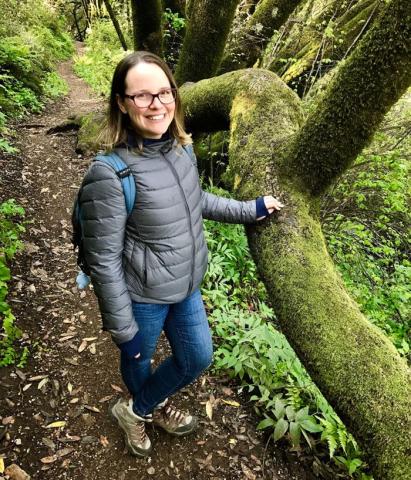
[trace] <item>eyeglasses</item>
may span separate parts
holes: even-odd
[[[162,104],[170,104],[174,102],[176,98],[177,92],[177,88],[171,88],[169,89],[165,89],[156,94],[152,94],[148,92],[140,92],[134,95],[130,95],[124,94],[124,97],[132,100],[137,107],[144,108],[151,106],[154,100],[154,98],[158,98]]]

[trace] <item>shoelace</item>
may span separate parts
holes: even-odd
[[[145,426],[144,422],[137,421],[132,425],[136,428],[131,430],[131,436],[133,440],[138,442],[143,445],[147,437],[145,430]]]
[[[167,422],[173,421],[173,417],[174,417],[174,421],[178,424],[183,423],[185,416],[182,412],[175,408],[170,405],[167,405],[164,410],[164,416],[166,417],[166,421],[169,421]]]

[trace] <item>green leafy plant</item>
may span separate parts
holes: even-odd
[[[410,351],[411,337],[411,265],[408,254],[408,247],[410,242],[409,181],[410,168],[405,156],[394,150],[382,155],[366,153],[359,157],[353,167],[325,200],[323,214],[323,225],[330,252],[334,259],[348,289],[370,321],[382,329],[392,341],[402,355],[408,356]],[[376,140],[375,149],[381,149],[381,137]]]
[[[90,28],[85,42],[86,46],[86,51],[84,55],[74,57],[75,62],[74,66],[75,72],[87,82],[96,93],[108,96],[112,77],[114,69],[117,64],[128,52],[124,52],[118,44],[117,35],[113,26],[110,20],[100,19],[94,21]],[[132,45],[132,39],[126,38],[128,45]]]
[[[6,126],[8,120],[21,118],[28,113],[41,111],[46,97],[65,93],[65,89],[54,71],[56,61],[67,58],[73,53],[73,42],[64,30],[64,25],[50,5],[44,1],[27,0],[23,2],[12,0],[8,1],[0,0],[0,10],[4,16],[0,26],[0,135],[7,135]],[[6,138],[1,138],[0,150],[12,153],[13,149]]]
[[[275,328],[275,314],[265,302],[266,292],[257,275],[256,268],[249,251],[243,227],[206,221],[205,225],[209,251],[209,269],[204,280],[202,292],[209,312],[209,319],[217,346],[214,355],[214,369],[227,371],[233,377],[238,377],[244,390],[248,392],[256,410],[263,417],[257,428],[271,430],[274,441],[287,440],[293,447],[311,449],[322,454],[327,451],[330,463],[341,478],[353,478],[366,480],[366,467],[357,444],[309,376],[282,333]],[[211,186],[210,191],[228,196],[226,192]]]
[[[15,318],[7,301],[8,288],[7,283],[10,279],[10,271],[7,264],[23,246],[20,236],[25,230],[21,220],[24,215],[24,209],[13,200],[9,200],[0,204],[0,317],[2,317],[2,329],[0,343],[0,366],[9,365],[18,362],[20,366],[25,363],[28,353],[26,348],[20,354],[15,347],[15,342],[21,337],[22,333],[20,329],[15,325]]]

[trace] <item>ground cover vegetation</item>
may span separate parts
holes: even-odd
[[[313,465],[319,474],[327,478],[353,478],[365,480],[372,478],[357,443],[312,381],[278,327],[274,311],[268,304],[268,295],[257,276],[256,268],[248,250],[246,237],[241,227],[205,222],[210,251],[210,263],[203,290],[217,344],[215,368],[227,370],[234,376],[238,376],[244,390],[263,418],[259,428],[272,428],[272,438],[276,441],[287,439],[298,453],[308,448],[314,453]],[[410,337],[410,264],[409,260],[410,220],[407,208],[410,146],[406,134],[409,129],[409,96],[405,95],[366,151],[362,153],[322,200],[321,219],[327,245],[347,288],[367,317],[388,335],[401,355],[409,357]],[[351,4],[337,5],[346,9],[341,12],[333,7],[322,16],[315,9],[314,24],[309,15],[315,2],[302,2],[301,9],[295,14],[305,17],[297,26],[316,30],[321,40],[310,53],[311,63],[296,70],[298,51],[279,51],[292,42],[286,38],[294,20],[275,32],[269,47],[279,50],[277,63],[271,58],[271,69],[284,68],[284,77],[302,96],[306,96],[315,81],[340,62],[372,23],[377,7],[371,2],[364,2],[367,16],[356,19],[354,39],[350,36],[345,47],[331,60],[331,53],[324,53],[329,43],[344,44],[336,25],[356,18],[362,2],[353,2],[358,8],[351,17],[348,13]],[[87,54],[76,60],[77,73],[87,80],[97,93],[107,94],[113,67],[125,53],[102,2],[98,8],[91,9],[85,17]],[[168,10],[163,16],[165,58],[175,66],[186,24],[182,14]],[[226,155],[207,147],[212,143],[208,137],[202,145],[196,145],[204,163],[213,163],[221,170],[226,167]],[[112,1],[127,43],[132,46],[130,16],[125,2]],[[240,2],[237,16],[252,16],[254,2]],[[254,29],[261,31],[258,22]]]
[[[23,220],[25,214],[24,209],[16,204],[14,200],[8,200],[0,203],[0,316],[2,320],[2,330],[0,340],[0,367],[15,364],[21,367],[25,364],[28,353],[27,347],[20,349],[16,346],[17,341],[21,338],[22,334],[21,330],[15,325],[15,319],[10,306],[7,301],[8,287],[7,283],[11,278],[9,264],[18,251],[22,250],[23,244],[20,238],[21,234],[25,231]]]
[[[54,98],[65,93],[67,88],[65,84],[55,71],[56,62],[70,56],[73,51],[72,40],[66,32],[63,21],[47,2],[41,1],[28,0],[23,2],[15,0],[8,1],[0,0],[0,9],[2,17],[0,24],[0,149],[7,151],[14,151],[9,139],[12,134],[9,124],[11,120],[21,119],[28,112],[38,112],[43,108],[45,98]]]
[[[55,98],[67,93],[67,86],[57,73],[55,68],[57,61],[70,57],[73,51],[72,40],[66,32],[64,23],[54,9],[44,1],[8,1],[0,0],[0,9],[2,16],[0,23],[0,151],[11,153],[16,151],[12,144],[13,134],[12,122],[23,118],[28,113],[41,111],[47,99]],[[24,247],[18,237],[24,230],[22,219],[25,211],[11,199],[0,198],[0,316],[2,323],[0,346],[0,366],[16,363],[19,367],[25,363],[28,353],[27,348],[18,349],[17,343],[22,334],[16,323],[10,306],[7,302],[8,282],[10,278],[9,265],[16,253]]]

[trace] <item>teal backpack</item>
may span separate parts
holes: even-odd
[[[81,191],[81,187],[74,202],[72,217],[72,229],[73,227],[72,239],[73,249],[77,251],[77,264],[80,270],[76,278],[77,286],[81,289],[85,288],[90,282],[90,270],[85,258],[83,245],[82,216],[81,208],[79,204],[79,198]],[[126,206],[128,217],[131,213],[135,204],[136,194],[136,188],[134,178],[130,169],[117,153],[111,152],[112,153],[96,156],[95,161],[103,162],[113,168],[121,183],[125,199]]]

